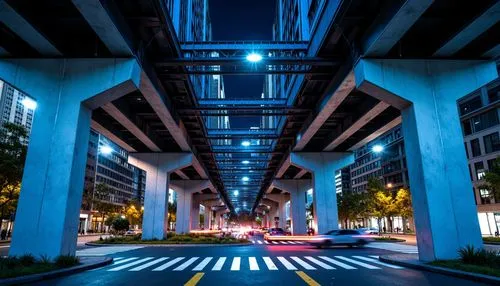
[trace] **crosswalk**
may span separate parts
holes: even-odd
[[[252,243],[256,245],[307,245],[307,243],[303,241],[270,241],[254,239],[255,240],[251,240]]]
[[[257,257],[259,256],[241,257],[152,257],[115,257],[112,265],[105,267],[105,271],[115,272],[122,271],[151,271],[155,272],[162,271],[227,271],[233,272],[238,271],[253,271],[306,270],[310,271],[319,270],[357,270],[361,269],[376,270],[381,270],[385,268],[396,269],[403,269],[403,267],[384,263],[378,260],[378,256],[373,255],[365,256],[358,256],[291,256],[287,257],[283,256],[279,256],[273,257],[269,256]]]

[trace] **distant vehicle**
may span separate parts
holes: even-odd
[[[368,236],[369,235],[364,234],[357,230],[346,229],[344,230],[333,230],[321,235],[316,236],[310,240],[310,244],[318,248],[327,247],[335,245],[360,246],[366,245],[374,239]]]
[[[372,227],[370,228],[361,228],[357,230],[360,232],[360,233],[370,235],[379,234],[379,230],[376,228]]]
[[[133,236],[137,235],[142,234],[142,230],[129,230],[125,232],[125,236]]]
[[[264,240],[269,240],[267,239],[271,236],[283,236],[287,235],[285,231],[281,228],[269,228],[268,232],[264,235]]]

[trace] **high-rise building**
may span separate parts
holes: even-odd
[[[493,235],[499,231],[500,227],[500,201],[496,201],[492,191],[487,188],[484,180],[484,176],[487,171],[491,169],[496,160],[500,155],[500,139],[499,135],[500,129],[500,78],[496,81],[465,97],[460,100],[458,105],[464,138],[464,144],[468,160],[471,179],[473,183],[473,190],[478,211],[478,215],[481,231],[483,235]]]
[[[133,199],[143,206],[146,177],[146,171],[128,163],[128,152],[104,136],[91,129],[89,143],[85,176],[84,191],[90,196],[94,197],[94,190],[96,185],[101,183],[107,185],[111,190],[109,194],[95,199],[112,204],[119,207],[124,206]],[[81,223],[80,228],[98,230],[103,222],[102,217],[96,216],[91,217],[91,205],[83,204],[80,216]],[[88,219],[92,220],[90,226]]]
[[[26,100],[33,102],[35,101],[22,92],[16,89],[9,84],[0,80],[0,128],[6,122],[10,122],[19,125],[23,126],[27,129],[28,137],[31,131],[34,113],[34,109],[30,108],[25,104],[22,103]],[[28,139],[27,137],[25,143],[28,143]]]

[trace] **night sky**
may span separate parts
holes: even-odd
[[[209,6],[212,25],[213,41],[235,40],[272,40],[272,27],[275,16],[275,0],[209,0]],[[230,76],[225,75],[224,80],[226,98],[260,98],[263,88],[264,76],[246,76],[242,75]],[[260,122],[260,118],[252,118],[245,117],[241,118],[231,118],[230,123],[232,128],[247,128],[253,126],[259,126]]]

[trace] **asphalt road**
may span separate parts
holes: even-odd
[[[342,285],[455,285],[484,285],[478,283],[433,273],[408,269],[382,263],[378,261],[377,256],[394,252],[383,249],[369,247],[361,248],[340,247],[328,249],[316,249],[304,244],[260,244],[256,241],[254,245],[239,247],[123,247],[118,246],[80,249],[77,255],[107,255],[115,258],[113,265],[57,279],[40,282],[31,285],[189,285]]]

